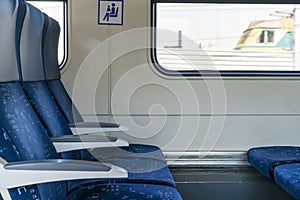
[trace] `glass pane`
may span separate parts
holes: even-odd
[[[300,36],[300,28],[294,24],[299,24],[300,6],[295,4],[229,4],[185,3],[157,3],[157,10],[156,14],[157,26],[156,37],[157,59],[160,65],[169,70],[178,70],[182,71],[189,70],[218,70],[223,71],[230,70],[243,71],[241,70],[254,71],[293,71],[300,70],[300,56],[294,52],[300,52],[300,46],[296,36]]]

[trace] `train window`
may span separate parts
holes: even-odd
[[[258,44],[259,43],[273,43],[274,41],[274,31],[269,31],[263,30],[260,35],[259,40]],[[246,38],[245,36],[244,38]]]
[[[199,0],[190,1],[186,2],[178,0],[153,0],[153,26],[156,27],[153,36],[153,46],[152,57],[157,66],[164,72],[178,74],[178,72],[189,74],[212,74],[215,72],[227,75],[241,74],[242,75],[263,75],[267,74],[278,75],[300,75],[300,4],[296,4],[293,0],[287,0],[282,3],[278,3],[262,2],[258,0],[254,2],[232,1],[228,3],[218,0],[221,3],[209,3],[210,1],[203,3]]]
[[[65,63],[67,55],[67,42],[65,25],[66,21],[65,14],[65,7],[66,3],[64,1],[60,0],[55,1],[51,0],[44,0],[42,1],[29,1],[27,2],[31,4],[45,13],[50,17],[56,20],[59,24],[61,28],[60,39],[59,37],[58,62],[60,63],[60,67],[62,68],[64,63]]]

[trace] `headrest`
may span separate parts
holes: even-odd
[[[24,1],[20,4],[18,0],[11,0],[7,1],[1,0],[0,3],[0,62],[0,82],[4,82],[17,81],[19,80],[18,63],[18,56],[17,51],[20,34],[19,35],[18,30],[21,30],[24,15],[25,11],[24,6]]]
[[[43,51],[44,64],[44,68],[46,77],[46,80],[56,80],[61,78],[60,73],[58,61],[58,45],[59,41],[60,29],[59,23],[55,20],[49,17],[48,20],[48,24],[47,31],[45,35],[45,39]]]
[[[21,80],[25,82],[30,81],[40,81],[45,79],[45,76],[43,68],[42,47],[43,28],[44,24],[44,16],[40,10],[29,4],[26,4],[26,14],[24,19],[23,26],[21,34],[20,46]]]

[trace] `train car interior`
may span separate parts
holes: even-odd
[[[71,0],[0,0],[0,200],[215,200],[281,200],[300,199],[300,92],[300,14],[300,0]]]

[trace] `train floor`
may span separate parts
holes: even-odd
[[[293,199],[290,195],[271,181],[260,174],[250,167],[228,167],[224,168],[185,168],[187,169],[179,168],[171,168],[178,190],[181,194],[184,200],[288,200]]]

